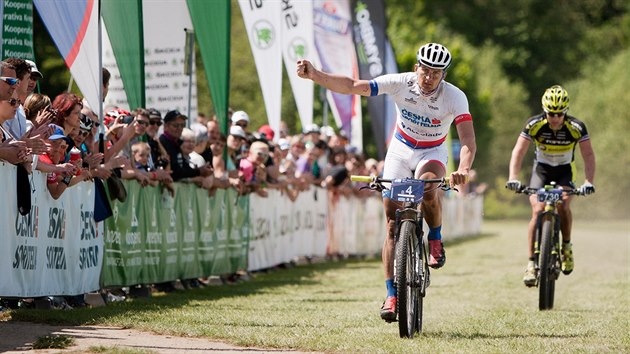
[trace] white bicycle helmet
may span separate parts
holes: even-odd
[[[419,48],[417,54],[417,58],[418,64],[426,66],[430,68],[437,69],[441,69],[446,70],[449,66],[451,62],[452,57],[450,53],[447,48],[440,44],[434,43],[428,43]]]

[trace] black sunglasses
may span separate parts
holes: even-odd
[[[157,125],[158,127],[162,125],[162,122],[161,121],[153,120],[148,123],[151,125]]]

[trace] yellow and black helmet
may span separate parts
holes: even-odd
[[[544,111],[550,113],[560,113],[564,112],[568,110],[569,104],[569,97],[568,93],[562,86],[558,85],[554,85],[546,90],[542,97],[542,106]]]

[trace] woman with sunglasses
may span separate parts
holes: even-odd
[[[0,100],[0,160],[3,160],[13,164],[23,163],[29,158],[29,152],[25,142],[16,140],[8,131],[2,128],[2,124],[6,121],[13,118],[17,109],[18,104],[18,100],[14,98],[7,100]]]
[[[519,178],[522,162],[531,142],[535,143],[535,157],[529,187],[541,188],[553,181],[559,186],[572,187],[575,180],[574,167],[575,149],[579,145],[584,164],[585,181],[579,190],[584,194],[594,194],[595,156],[585,124],[576,118],[567,114],[569,107],[569,96],[566,90],[560,85],[554,85],[546,90],[542,97],[542,104],[543,112],[529,118],[517,141],[513,150],[509,166],[509,177],[505,187],[516,192],[522,188]],[[567,275],[572,272],[574,265],[571,243],[571,234],[572,216],[570,208],[570,203],[572,196],[564,195],[563,204],[558,209],[561,216],[561,230],[563,242],[561,258],[563,274]],[[532,218],[528,226],[529,260],[523,280],[527,287],[535,286],[536,280],[536,272],[534,266],[534,236],[537,214],[544,208],[544,203],[538,202],[536,194],[529,197],[532,210]]]

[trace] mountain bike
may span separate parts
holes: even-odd
[[[378,191],[389,189],[391,194],[391,200],[400,203],[395,215],[395,241],[394,280],[397,290],[397,310],[400,337],[412,338],[414,334],[422,331],[423,298],[430,283],[430,273],[428,263],[428,244],[424,241],[423,220],[423,213],[419,207],[423,199],[425,183],[438,183],[437,187],[446,190],[450,190],[448,178],[432,179],[414,179],[410,178],[398,179],[385,179],[378,177],[352,175],[350,180],[368,183],[367,188]],[[384,184],[391,184],[388,189]]]
[[[557,206],[563,203],[562,198],[563,195],[582,195],[578,189],[564,189],[561,187],[557,187],[555,181],[541,188],[535,188],[524,186],[516,192],[528,195],[537,195],[538,202],[545,202],[544,208],[537,216],[535,232],[534,252],[535,256],[534,261],[537,276],[535,286],[539,287],[539,311],[552,309],[554,304],[555,282],[558,278],[561,271],[561,263],[560,256],[562,251],[560,239],[560,216],[557,211]]]

